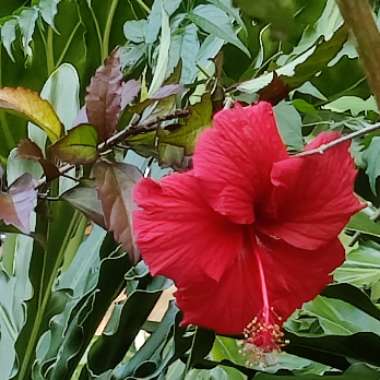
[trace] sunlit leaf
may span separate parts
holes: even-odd
[[[40,97],[38,93],[28,89],[19,87],[17,88],[10,88],[6,87],[0,89],[0,108],[2,108],[13,111],[20,114],[28,120],[31,121],[46,132],[51,141],[54,142],[61,136],[62,130],[62,125],[52,106],[45,100]]]
[[[50,154],[57,159],[64,162],[76,164],[87,164],[95,161],[98,155],[97,148],[98,135],[95,127],[88,124],[82,124],[68,131],[68,134],[62,138],[49,148]]]
[[[139,254],[133,240],[131,226],[132,213],[135,207],[132,197],[132,188],[141,177],[141,173],[132,165],[117,163],[98,162],[94,168],[97,192],[102,205],[105,221],[107,228],[114,233],[115,239],[120,242],[133,262],[138,262]]]

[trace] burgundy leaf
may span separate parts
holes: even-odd
[[[94,171],[98,196],[101,202],[104,214],[106,228],[114,233],[114,238],[122,244],[123,248],[127,251],[132,262],[136,263],[139,258],[139,254],[133,240],[131,219],[132,221],[132,213],[135,208],[132,196],[132,188],[141,177],[141,173],[134,166],[120,163],[113,163],[99,162],[94,166]]]
[[[158,100],[174,95],[181,94],[184,90],[184,86],[180,84],[168,84],[170,85],[165,85],[163,86],[154,93],[149,99]]]
[[[69,190],[62,195],[62,198],[69,203],[75,208],[82,212],[91,220],[106,229],[102,207],[100,200],[98,199],[95,184],[93,181],[85,181],[79,185]]]
[[[79,125],[82,124],[88,124],[88,119],[87,115],[86,106],[83,106],[80,110],[75,119],[73,123],[73,125],[74,127]]]
[[[87,95],[85,99],[87,116],[89,123],[95,126],[98,132],[99,138],[104,141],[114,133],[118,122],[121,110],[121,99],[123,80],[122,72],[118,50],[115,50],[106,60],[104,65],[98,68],[87,90]]]
[[[17,153],[20,158],[28,160],[33,160],[39,162],[43,169],[45,175],[49,181],[59,177],[60,173],[58,169],[55,164],[44,158],[43,153],[37,144],[32,141],[28,139],[22,139],[18,145],[17,149]]]
[[[129,81],[123,84],[122,93],[121,104],[121,108],[122,110],[128,105],[132,103],[133,101],[137,96],[141,88],[141,83],[135,80],[129,80]]]
[[[38,161],[44,157],[42,152],[38,145],[29,139],[26,138],[21,140],[17,147],[17,153],[20,158],[25,159],[29,159]]]
[[[24,174],[16,180],[11,186],[8,192],[0,192],[0,217],[6,224],[10,224],[16,227],[24,233],[30,233],[30,216],[36,204],[37,198],[37,192],[35,188],[36,182],[30,174]]]

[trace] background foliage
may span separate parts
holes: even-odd
[[[179,328],[180,313],[174,302],[170,303],[162,320],[158,323],[148,318],[163,292],[172,285],[168,279],[150,276],[143,262],[137,263],[129,228],[130,188],[141,173],[158,178],[173,169],[180,170],[187,168],[198,132],[210,126],[212,114],[229,101],[251,102],[260,99],[273,102],[281,133],[290,151],[301,151],[308,140],[323,130],[337,130],[348,133],[378,122],[379,110],[371,94],[352,39],[333,0],[288,0],[284,1],[216,0],[127,0],[2,0],[0,7],[0,86],[29,88],[40,93],[52,106],[26,90],[0,90],[0,117],[0,162],[3,168],[0,198],[0,228],[5,237],[0,260],[0,379],[238,379],[319,379],[375,379],[379,378],[380,320],[380,227],[378,223],[380,202],[377,179],[380,174],[380,139],[377,131],[353,141],[352,153],[359,168],[356,190],[369,206],[352,219],[341,236],[347,251],[347,260],[334,274],[335,282],[314,300],[295,313],[286,324],[287,337],[290,342],[279,356],[265,366],[252,367],[239,352],[239,343],[235,338],[218,336],[207,330]],[[5,212],[5,203],[14,201],[16,194],[24,200],[16,206],[16,215]],[[74,165],[64,176],[57,174],[56,160]],[[102,332],[96,332],[108,309],[108,323]],[[109,144],[101,143],[120,132],[122,138]],[[374,15],[380,23],[379,3],[373,1]],[[48,180],[40,184],[38,201],[35,186],[44,174]],[[99,155],[109,160],[94,163]],[[112,212],[117,212],[118,220],[111,219]],[[104,98],[112,98],[111,106]]]

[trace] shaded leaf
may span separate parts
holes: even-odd
[[[28,89],[19,87],[13,88],[6,87],[0,89],[0,108],[14,111],[20,114],[30,121],[31,121],[43,130],[48,136],[52,142],[57,141],[62,132],[62,125],[57,115],[49,102],[41,98],[38,93]]]
[[[347,32],[344,28],[340,28],[333,36],[332,38],[326,41],[323,39],[317,41],[315,45],[277,69],[271,72],[262,75],[249,81],[244,82],[237,87],[240,91],[248,93],[256,93],[262,90],[271,84],[276,75],[289,90],[296,88],[307,81],[335,56],[341,48],[346,40],[347,36]],[[282,92],[284,90],[280,87]]]
[[[302,120],[299,114],[296,110],[294,106],[290,104],[285,102],[280,102],[274,109],[278,126],[279,126],[280,133],[285,142],[288,147],[297,151],[301,151],[304,147],[302,133]]]
[[[335,112],[342,113],[349,111],[353,116],[357,116],[362,112],[367,113],[371,111],[379,113],[376,102],[374,97],[372,96],[365,100],[355,96],[344,96],[327,104],[321,107],[325,109]]]
[[[17,156],[23,159],[28,160],[32,160],[40,163],[44,171],[45,176],[49,181],[53,179],[58,178],[60,174],[59,170],[55,164],[48,160],[44,158],[43,152],[41,150],[38,145],[29,139],[22,139],[18,145],[17,150]]]
[[[37,192],[35,189],[35,181],[30,174],[24,174],[15,181],[10,187],[8,193],[0,192],[0,218],[7,224],[11,224],[18,228],[25,233],[30,233],[30,218],[36,204],[37,198]]]
[[[348,256],[342,266],[336,269],[334,273],[334,279],[339,282],[347,283],[367,289],[371,289],[380,283],[380,246],[373,242],[367,242],[361,244],[359,247],[349,252]],[[377,295],[371,293],[371,298],[377,299]]]
[[[170,96],[175,95],[181,94],[184,90],[184,86],[180,84],[169,84],[163,86],[157,90],[154,94],[152,94],[149,98],[153,100],[159,100]]]
[[[50,154],[57,159],[64,162],[76,164],[86,164],[94,162],[97,158],[98,154],[97,149],[97,145],[98,137],[96,128],[94,126],[87,124],[82,124],[68,131],[68,134],[54,144],[49,149]]]
[[[380,174],[380,137],[374,137],[365,153],[365,158],[367,163],[366,174],[368,175],[370,186],[372,191],[375,195],[377,194],[376,181]]]
[[[380,237],[380,224],[377,223],[370,219],[370,217],[366,214],[364,210],[363,210],[351,217],[351,218],[346,226],[347,229],[357,231],[361,233],[370,235],[378,237]]]
[[[209,4],[207,5],[200,5],[193,10],[189,15],[190,20],[206,32],[216,36],[223,39],[227,42],[237,47],[245,53],[250,58],[250,53],[244,44],[240,41],[235,32],[231,24],[227,15],[219,8],[213,5]]]
[[[92,181],[82,181],[81,184],[65,192],[61,197],[75,208],[79,210],[85,214],[88,218],[104,228],[106,228],[102,206],[100,200],[98,199],[95,185]]]
[[[97,129],[99,137],[103,142],[115,132],[121,110],[123,79],[120,62],[119,51],[117,50],[110,55],[105,61],[104,65],[98,68],[87,89],[87,95],[85,99],[87,116],[90,124],[94,125]]]
[[[161,34],[160,43],[158,51],[158,56],[156,64],[152,81],[149,90],[149,96],[152,96],[152,94],[156,93],[163,83],[164,82],[168,64],[168,59],[171,37],[169,21],[169,17],[162,4],[162,27]]]
[[[141,173],[132,165],[117,163],[98,162],[94,167],[94,171],[98,196],[101,202],[107,228],[114,233],[115,239],[120,242],[133,262],[137,262],[139,258],[139,254],[133,240],[131,225],[132,212],[135,208],[132,197],[132,188],[141,177]]]
[[[140,82],[137,81],[132,79],[127,82],[123,84],[122,88],[121,99],[121,110],[125,110],[123,109],[128,105],[132,103],[137,96],[140,90],[141,86]]]

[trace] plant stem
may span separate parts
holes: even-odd
[[[357,43],[358,52],[368,79],[369,85],[375,96],[379,110],[380,108],[380,34],[378,30],[370,4],[368,0],[337,0],[340,11],[348,28],[349,28],[356,39]]]
[[[322,154],[329,149],[330,149],[342,143],[353,139],[359,137],[363,136],[369,133],[380,129],[380,123],[376,123],[376,124],[371,125],[360,130],[341,137],[326,144],[321,145],[320,147],[299,153],[294,155],[296,157],[302,157],[309,156],[317,154]]]
[[[137,2],[144,11],[149,14],[151,10],[150,9],[144,2],[143,0],[137,0]]]
[[[189,372],[191,368],[192,360],[192,355],[195,345],[196,337],[197,339],[198,328],[196,327],[194,334],[192,338],[192,344],[191,342],[190,352],[186,362],[186,366],[182,375],[182,379],[185,380],[187,375]]]
[[[47,44],[47,49],[46,53],[47,61],[47,67],[48,75],[50,75],[55,69],[54,55],[53,36],[53,30],[50,26],[48,29]]]
[[[112,0],[112,1],[107,19],[104,32],[102,46],[102,60],[104,61],[107,56],[108,56],[109,52],[109,43],[112,25],[113,20],[118,4],[119,0]]]
[[[161,122],[189,116],[190,112],[189,110],[183,110],[181,109],[167,115],[157,117],[150,121],[145,122],[141,123],[136,123],[132,124],[123,130],[111,136],[111,137],[99,144],[98,143],[97,149],[100,154],[106,151],[111,147],[117,146],[122,142],[128,137],[143,133],[154,131]],[[72,169],[75,168],[75,164],[67,164],[60,167],[59,170],[60,174],[63,175]],[[47,183],[47,178],[43,177],[36,183],[36,188],[40,187]]]

